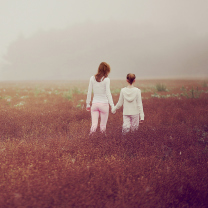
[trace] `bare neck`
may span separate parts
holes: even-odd
[[[133,88],[134,87],[133,84],[129,84],[128,82],[127,88]]]

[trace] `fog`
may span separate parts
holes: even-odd
[[[208,77],[208,29],[206,25],[208,4],[207,1],[167,1],[162,0],[156,1],[132,1],[120,1],[120,4],[111,4],[108,0],[103,8],[103,2],[99,1],[94,6],[85,4],[87,12],[76,5],[74,7],[64,1],[64,5],[52,0],[60,7],[56,10],[57,16],[45,8],[44,12],[47,17],[47,21],[42,26],[38,24],[41,18],[34,25],[28,25],[22,24],[21,30],[14,30],[17,34],[7,40],[8,45],[2,54],[0,66],[1,80],[50,80],[87,79],[96,72],[100,62],[105,61],[111,65],[111,72],[110,77],[113,79],[124,79],[127,73],[135,73],[138,78],[203,78]],[[74,8],[77,19],[71,21],[70,16],[65,16],[69,23],[64,22],[63,17],[58,15],[57,11],[65,13],[68,5],[71,11]],[[3,32],[9,36],[11,30],[8,29]],[[30,14],[27,10],[26,16],[30,21]],[[40,7],[36,7],[37,10],[44,15]],[[40,5],[40,0],[35,4],[33,0],[33,5]],[[50,1],[44,1],[43,6]],[[16,4],[15,11],[19,3]]]

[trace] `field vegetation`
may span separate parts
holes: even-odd
[[[138,131],[127,134],[124,138],[121,134],[122,118],[122,108],[114,115],[110,113],[107,128],[107,137],[98,132],[92,137],[88,137],[91,123],[90,113],[85,110],[85,104],[88,81],[78,82],[74,81],[52,82],[2,82],[0,86],[0,207],[29,207],[40,208],[55,207],[59,208],[70,207],[175,207],[208,207],[208,98],[208,80],[140,80],[135,83],[142,91],[143,104],[145,116],[145,121],[140,126]],[[118,101],[120,89],[126,85],[124,81],[112,80],[111,87],[114,103]],[[163,90],[159,90],[158,86],[163,86]]]

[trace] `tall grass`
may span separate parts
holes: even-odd
[[[69,100],[71,100],[73,96],[72,92],[70,90],[68,91],[64,91],[63,93],[63,97]]]
[[[118,110],[115,115],[110,114],[107,126],[107,138],[98,132],[92,137],[88,136],[91,123],[90,114],[82,106],[87,96],[81,93],[73,94],[73,99],[66,99],[63,95],[67,88],[60,88],[58,94],[53,93],[36,96],[31,89],[21,108],[14,107],[15,103],[19,103],[25,92],[19,92],[20,97],[13,97],[17,92],[7,87],[7,95],[11,96],[11,105],[8,107],[6,99],[1,99],[0,124],[1,137],[0,142],[0,207],[122,207],[207,207],[208,189],[207,190],[208,178],[207,172],[208,144],[207,130],[208,116],[207,108],[208,103],[207,94],[203,94],[197,99],[188,99],[184,98],[180,100],[172,96],[165,99],[143,99],[145,120],[138,130],[125,136],[121,136],[122,116],[122,110]],[[117,102],[119,95],[113,95],[113,101]]]
[[[194,88],[193,85],[191,89],[187,91],[185,88],[181,88],[181,89],[183,92],[184,93],[180,95],[187,97],[185,98],[199,98],[201,93],[203,92],[201,89],[201,92],[198,88],[198,85],[195,90]]]
[[[157,83],[155,87],[158,92],[167,91],[167,87],[163,84],[162,83],[158,83],[158,85]]]
[[[202,86],[203,88],[204,86],[204,88],[208,86],[207,83],[207,81],[203,81]]]

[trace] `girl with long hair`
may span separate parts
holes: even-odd
[[[86,103],[86,107],[87,111],[90,111],[90,106],[92,90],[94,95],[93,97],[91,109],[91,117],[92,123],[90,131],[90,134],[95,133],[97,128],[99,116],[101,117],[100,126],[100,131],[103,133],[107,132],[106,131],[106,126],[108,118],[109,112],[109,103],[111,107],[111,111],[113,109],[114,105],[112,97],[110,90],[110,80],[108,77],[109,74],[111,69],[110,70],[110,65],[105,62],[102,62],[99,66],[97,73],[93,76],[90,79],[88,90]]]
[[[118,102],[114,108],[113,108],[112,112],[115,113],[117,109],[119,109],[123,104],[123,120],[122,133],[125,134],[130,131],[133,131],[138,129],[139,125],[139,123],[143,123],[144,117],[143,107],[141,95],[141,90],[136,87],[133,86],[136,77],[135,74],[129,73],[126,78],[127,83],[127,87],[121,89],[120,96]]]

